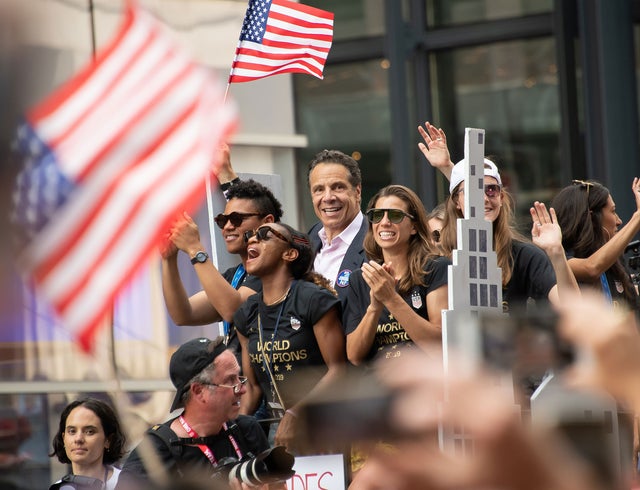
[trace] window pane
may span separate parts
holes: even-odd
[[[500,19],[551,12],[553,8],[553,0],[427,0],[427,18],[429,27],[438,27]]]
[[[312,77],[294,77],[296,93],[297,131],[308,136],[309,146],[298,151],[300,198],[304,211],[305,226],[308,227],[316,221],[307,188],[307,166],[314,154],[323,149],[337,149],[353,156],[360,163],[363,181],[362,200],[363,209],[373,194],[390,182],[390,128],[388,98],[387,64],[382,60],[326,66],[323,81]]]
[[[438,53],[432,56],[434,92],[435,121],[448,132],[449,147],[454,161],[462,159],[464,150],[464,127],[482,128],[486,130],[486,154],[495,157],[502,174],[503,182],[518,199],[518,212],[527,222],[528,208],[534,199],[550,199],[560,186],[559,135],[561,122],[554,43],[550,38],[490,44]]]
[[[634,24],[633,28],[634,38],[635,67],[636,73],[637,93],[640,94],[640,25]],[[637,99],[637,101],[640,109],[640,95]]]
[[[384,9],[383,0],[307,0],[303,3],[334,13],[334,41],[380,35],[384,33]]]

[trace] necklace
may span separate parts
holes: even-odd
[[[281,302],[286,298],[290,291],[291,287],[291,285],[290,285],[281,297],[280,297],[276,300],[270,303],[265,303],[266,306],[272,306]]]

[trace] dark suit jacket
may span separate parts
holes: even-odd
[[[349,246],[340,265],[338,276],[334,279],[335,283],[334,285],[342,304],[347,296],[349,276],[351,272],[361,267],[366,258],[365,252],[363,246],[363,241],[368,228],[368,221],[364,216],[361,227],[353,241]],[[322,223],[318,222],[312,227],[308,233],[315,251],[319,251],[322,245],[318,232],[322,227]]]

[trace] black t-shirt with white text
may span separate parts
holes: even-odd
[[[272,374],[286,409],[294,405],[308,392],[327,371],[326,365],[316,339],[313,327],[331,308],[338,308],[338,318],[340,314],[339,299],[326,289],[308,281],[300,280],[294,282],[288,295],[284,301],[270,306],[265,305],[261,294],[252,295],[234,315],[234,323],[239,333],[248,338],[248,348],[251,364],[257,377],[263,392],[269,402],[279,401],[271,385]]]
[[[413,342],[405,330],[388,310],[385,306],[379,318],[374,341],[367,360],[397,357],[401,355],[401,350],[409,346],[413,346]],[[409,292],[402,295],[406,303],[422,318],[429,319],[427,309],[426,298],[429,293],[448,283],[448,265],[452,262],[444,257],[439,257],[428,262],[425,268],[425,286],[414,285]],[[366,312],[370,302],[370,289],[362,275],[362,270],[358,269],[352,273],[343,318],[344,329],[347,335],[355,331]]]

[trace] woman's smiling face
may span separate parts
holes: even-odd
[[[406,216],[398,223],[394,223],[389,219],[388,212],[385,212],[381,220],[377,223],[372,223],[372,231],[376,242],[383,250],[392,250],[401,247],[407,247],[412,234],[416,234],[416,230],[413,221],[410,217]],[[394,195],[381,197],[375,202],[375,209],[397,209],[411,215],[408,204],[402,199]]]
[[[493,222],[498,218],[502,205],[502,189],[493,197],[488,197],[486,190],[484,194],[484,206],[485,220]],[[464,217],[464,181],[463,181],[456,192],[456,206]],[[494,177],[486,176],[484,178],[484,183],[485,187],[489,185],[499,185],[497,180]]]

